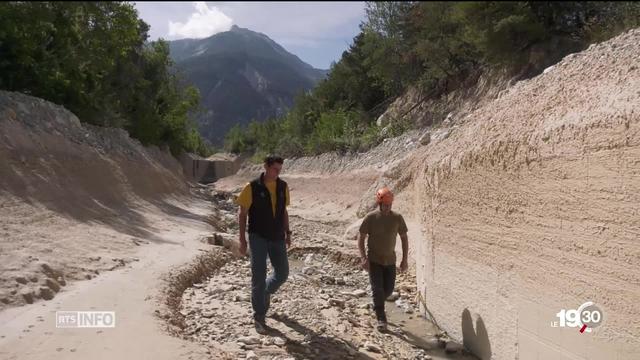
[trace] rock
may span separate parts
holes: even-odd
[[[235,295],[234,300],[236,302],[249,302],[250,300],[250,296],[245,294]]]
[[[53,299],[54,297],[54,292],[48,287],[40,287],[39,290],[39,295],[42,299],[49,300]]]
[[[363,219],[359,219],[347,227],[344,234],[343,233],[343,238],[346,240],[356,240],[359,233],[359,229],[361,225]]]
[[[215,245],[215,235],[209,235],[204,237],[204,242],[205,242],[210,245]],[[135,243],[135,240],[134,241]]]
[[[443,121],[444,124],[447,125],[451,124],[453,120],[453,114],[451,113],[449,113]]]
[[[258,356],[252,351],[248,351],[246,354],[246,359],[249,360],[254,360],[258,359]]]
[[[362,297],[366,295],[367,293],[366,291],[361,289],[354,290],[351,294],[356,297]]]
[[[23,289],[21,290],[20,291],[20,296],[22,296],[26,303],[31,304],[34,302],[35,292],[31,289]]]
[[[34,275],[32,275],[29,279],[30,281],[35,283],[38,282],[38,277]]]
[[[342,278],[336,278],[335,281],[336,285],[346,285],[346,281],[344,277]]]
[[[237,287],[231,284],[223,284],[225,285],[221,285],[219,289],[223,292],[228,292],[233,290]]]
[[[346,307],[345,306],[345,301],[343,300],[331,298],[328,302],[330,306],[336,306],[342,308]]]
[[[48,277],[45,281],[45,285],[51,289],[52,291],[56,292],[56,293],[60,291],[60,285],[56,280],[49,278]]]
[[[43,273],[48,277],[53,278],[57,278],[63,275],[59,272],[60,271],[55,270],[49,265],[46,263],[42,263],[40,266]]]
[[[396,286],[397,287],[395,288],[404,293],[408,293],[415,292],[416,288],[415,284],[403,283],[400,284]]]
[[[348,346],[345,346],[347,351],[349,355],[349,356],[353,356],[357,355],[357,351],[354,349],[347,345]]]
[[[306,265],[310,265],[311,261],[312,263],[314,259],[313,258],[313,254],[311,253],[309,254],[307,254],[305,258],[304,262]]]
[[[440,341],[438,338],[432,337],[433,338],[428,338],[424,340],[424,344],[431,349],[442,347],[446,344],[445,343]]]
[[[215,316],[215,312],[211,311],[206,311],[202,313],[202,317],[209,318],[211,318]]]
[[[394,292],[385,300],[392,302],[396,301],[400,297],[398,292]]]
[[[210,296],[215,296],[224,292],[221,288],[213,288],[208,290],[207,293]]]
[[[366,350],[377,353],[381,353],[382,352],[380,347],[377,345],[371,342],[367,341],[366,343],[365,341],[364,347]]]
[[[317,269],[315,267],[311,266],[307,266],[302,269],[302,273],[306,275],[314,275],[312,274],[317,273]]]
[[[463,346],[453,341],[448,341],[446,344],[445,348],[445,352],[450,354],[452,353],[456,353],[462,350]]]
[[[388,112],[385,112],[376,119],[376,123],[378,127],[386,126],[387,125],[389,121],[389,117],[387,113]]]
[[[261,340],[259,337],[255,336],[247,336],[243,337],[240,337],[237,341],[243,344],[248,345],[254,345],[261,344]]]
[[[224,244],[223,237],[219,234],[216,233],[214,236],[214,238],[213,245],[218,246],[224,246]]]
[[[27,284],[28,282],[28,281],[25,277],[19,276],[15,278],[16,282],[20,283],[21,284]]]
[[[331,285],[336,284],[336,279],[333,277],[328,275],[324,275],[322,276],[321,277],[321,281],[325,284]]]
[[[280,347],[286,345],[286,340],[282,338],[278,337],[275,337],[273,343],[274,341],[274,344]]]
[[[419,143],[424,146],[429,144],[431,140],[431,136],[430,132],[426,132],[426,133],[422,135],[419,139]]]

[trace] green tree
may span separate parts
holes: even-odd
[[[167,42],[161,41],[147,43],[149,26],[140,19],[132,4],[124,2],[3,2],[0,6],[0,88],[27,93],[63,105],[78,116],[82,121],[101,126],[124,127],[136,138],[145,144],[168,145],[175,155],[183,150],[207,153],[208,146],[197,136],[194,124],[188,121],[189,115],[197,106],[199,95],[194,88],[181,86],[178,76],[173,73]]]

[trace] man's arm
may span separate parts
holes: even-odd
[[[285,207],[284,213],[284,217],[283,219],[285,232],[286,232],[290,231],[289,224],[289,218],[287,209]]]
[[[246,232],[247,214],[248,212],[246,208],[240,205],[238,214],[239,230],[240,231],[239,238],[240,247],[239,250],[241,255],[245,255],[247,249]]]
[[[408,267],[408,237],[407,233],[403,233],[405,234],[400,234],[400,236],[402,244],[402,259],[400,267],[401,271],[406,271]]]
[[[287,210],[285,206],[284,215],[284,220],[283,218],[285,233],[285,238],[287,247],[289,247],[291,243],[291,235],[289,225],[289,218]]]
[[[366,255],[365,248],[365,240],[367,236],[367,233],[361,233],[363,232],[359,233],[358,242],[358,246],[360,254],[361,262],[361,267],[366,270],[368,271],[369,269],[369,263]]]

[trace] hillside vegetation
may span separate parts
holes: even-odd
[[[225,148],[231,152],[278,153],[288,156],[311,155],[329,151],[363,151],[378,143],[385,137],[395,136],[416,125],[401,118],[393,119],[382,132],[375,121],[390,103],[411,89],[418,89],[424,99],[437,99],[459,88],[471,86],[481,75],[497,70],[507,74],[515,80],[530,78],[569,54],[585,49],[590,44],[607,39],[640,23],[640,4],[631,2],[369,2],[366,7],[366,18],[351,46],[331,68],[330,75],[311,92],[298,95],[292,110],[284,116],[261,123],[254,122],[244,127],[236,126],[226,135]]]
[[[198,91],[193,87],[181,85],[179,78],[172,68],[168,44],[161,40],[147,43],[149,26],[139,18],[132,4],[124,2],[2,2],[0,8],[0,89],[20,92],[45,99],[65,107],[77,115],[80,120],[94,125],[123,128],[144,144],[167,145],[175,155],[184,150],[205,154],[209,152],[195,127],[189,120],[189,114],[196,109],[199,101]]]

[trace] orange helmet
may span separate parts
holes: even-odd
[[[379,204],[391,205],[393,201],[393,194],[388,188],[384,187],[384,188],[379,189],[376,194],[376,203]]]

